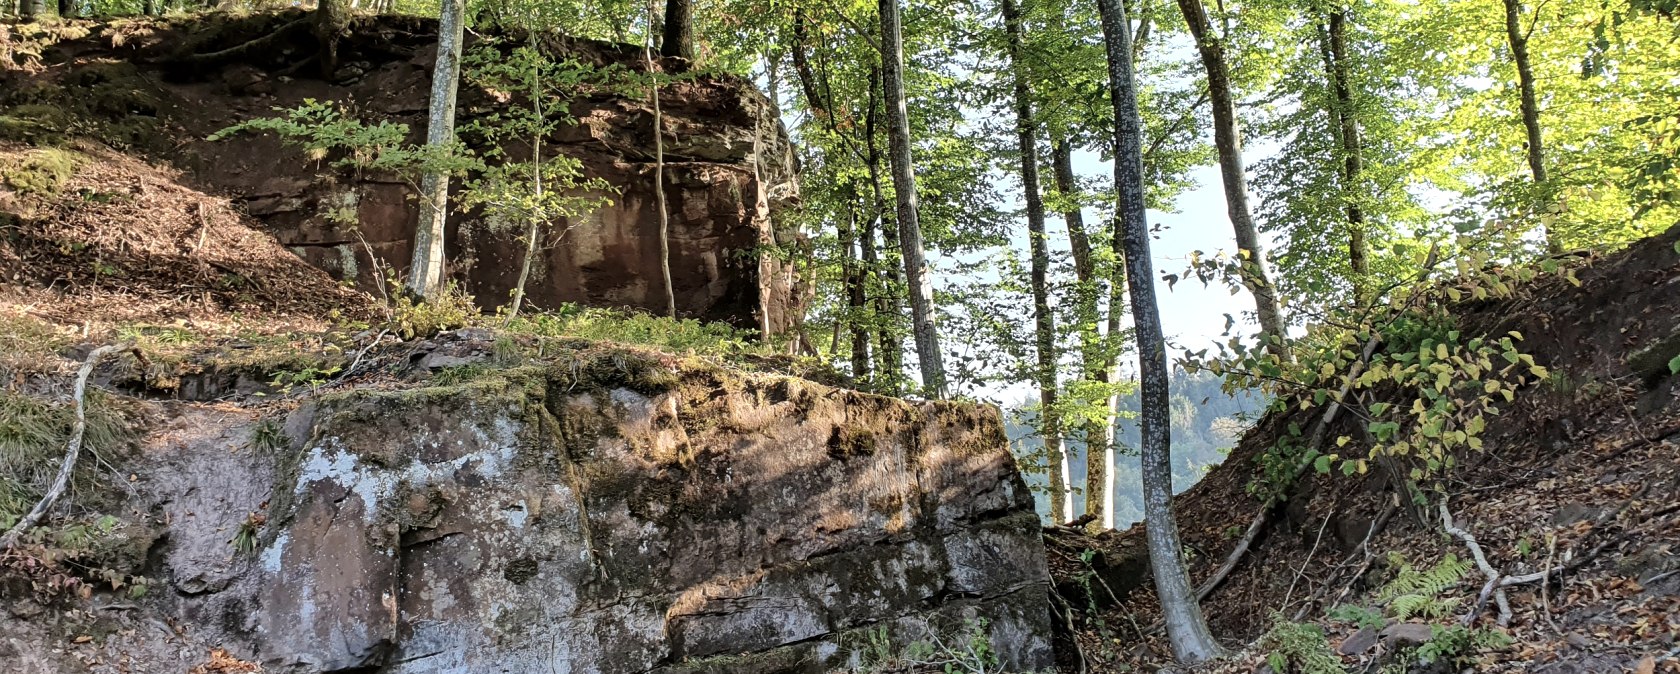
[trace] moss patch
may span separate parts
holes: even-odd
[[[84,159],[81,155],[72,151],[56,148],[43,148],[30,151],[0,164],[0,171],[7,186],[22,193],[46,196],[56,194],[73,176]]]

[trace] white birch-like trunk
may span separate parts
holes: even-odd
[[[464,0],[441,0],[439,36],[428,114],[427,145],[434,148],[452,145],[454,141],[455,112],[460,71],[461,48],[464,37]],[[415,234],[415,248],[407,285],[414,294],[430,299],[435,299],[443,287],[444,258],[446,237],[447,205],[450,176],[442,171],[429,171],[422,176],[420,191],[420,215]]]

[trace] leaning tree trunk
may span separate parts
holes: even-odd
[[[1193,593],[1181,555],[1182,548],[1171,508],[1172,490],[1168,362],[1158,314],[1144,199],[1141,148],[1141,126],[1132,69],[1129,30],[1120,0],[1098,0],[1105,40],[1116,132],[1115,181],[1118,203],[1116,212],[1126,254],[1127,282],[1137,336],[1141,385],[1140,410],[1142,469],[1147,542],[1157,593],[1173,650],[1178,660],[1189,665],[1219,656],[1223,651],[1211,635]]]
[[[1195,40],[1207,77],[1214,124],[1215,140],[1229,216],[1238,246],[1238,261],[1241,281],[1254,297],[1262,334],[1270,351],[1280,359],[1290,360],[1290,352],[1285,342],[1286,334],[1285,321],[1266,267],[1266,260],[1249,204],[1242,150],[1242,140],[1237,120],[1228,64],[1221,39],[1214,35],[1202,0],[1178,0],[1179,7]]]
[[[1109,379],[1109,367],[1104,357],[1103,336],[1100,331],[1099,295],[1103,286],[1097,279],[1090,241],[1079,206],[1073,203],[1062,215],[1066,226],[1078,285],[1076,291],[1076,313],[1080,328],[1081,366],[1085,379],[1097,389],[1106,389]],[[1113,408],[1105,396],[1103,418],[1086,421],[1081,432],[1086,451],[1085,460],[1087,472],[1085,514],[1101,518],[1107,501],[1110,453],[1112,443],[1113,423],[1109,411]],[[1056,140],[1052,150],[1052,162],[1056,189],[1065,199],[1076,192],[1076,182],[1071,160],[1072,149],[1065,140]],[[1071,499],[1066,519],[1072,520]]]
[[[462,43],[464,38],[464,0],[441,0],[439,35],[428,113],[427,146],[440,149],[453,145],[455,140],[454,127]],[[445,230],[450,176],[446,172],[433,170],[423,174],[420,189],[420,217],[415,236],[415,249],[408,281],[410,291],[428,299],[436,299],[443,289]]]
[[[1368,271],[1368,247],[1366,239],[1366,218],[1357,198],[1362,170],[1360,130],[1353,99],[1347,60],[1346,23],[1346,12],[1339,9],[1329,12],[1325,37],[1324,54],[1333,94],[1332,111],[1333,124],[1342,157],[1341,173],[1348,227],[1349,261],[1354,280],[1356,298],[1364,301],[1366,278]]]
[[[886,101],[891,172],[896,195],[897,226],[910,304],[913,330],[923,385],[923,393],[930,398],[941,399],[948,396],[934,313],[933,291],[927,268],[919,216],[903,77],[902,34],[898,0],[879,0],[882,35],[883,78]]]
[[[1040,390],[1040,434],[1049,463],[1051,511],[1064,521],[1068,520],[1066,469],[1058,404],[1056,329],[1047,289],[1049,260],[1047,247],[1045,207],[1040,189],[1037,140],[1027,69],[1023,59],[1023,31],[1021,14],[1014,0],[1002,0],[1001,7],[1008,37],[1008,48],[1012,71],[1017,138],[1030,244],[1030,282],[1034,305],[1037,370],[1035,374]]]
[[[695,53],[693,35],[692,0],[666,0],[660,50],[661,56],[692,61]]]
[[[1527,141],[1526,154],[1537,192],[1546,189],[1547,178],[1543,160],[1543,139],[1540,125],[1534,73],[1532,69],[1528,51],[1528,35],[1520,29],[1521,0],[1503,0],[1505,12],[1505,24],[1509,45],[1518,76],[1520,91],[1520,111]],[[1556,253],[1562,252],[1562,246],[1555,233],[1548,227],[1546,240],[1549,252]]]

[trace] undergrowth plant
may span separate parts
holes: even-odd
[[[964,620],[961,627],[948,637],[942,637],[938,628],[931,624],[922,638],[906,644],[895,642],[886,626],[864,629],[859,635],[859,644],[841,644],[843,648],[850,647],[858,665],[849,671],[853,674],[888,674],[935,671],[947,674],[999,674],[1003,673],[987,632],[988,621],[982,617]]]
[[[93,460],[80,462],[71,484],[74,492],[80,496],[75,507],[25,531],[15,547],[0,552],[0,573],[24,580],[38,599],[49,599],[66,594],[88,597],[98,585],[140,596],[148,589],[143,580],[131,574],[136,565],[127,547],[126,525],[115,517],[97,512],[111,500],[105,497],[111,487],[102,476],[137,437],[138,419],[115,398],[97,389],[90,389],[85,396],[86,427],[83,436],[83,449]],[[40,500],[59,467],[75,420],[72,405],[0,389],[0,531],[9,530]]]
[[[1306,442],[1315,435],[1295,423],[1270,449],[1258,455],[1259,471],[1249,490],[1266,503],[1281,499],[1303,469],[1363,476],[1379,461],[1399,480],[1424,485],[1451,472],[1461,451],[1480,451],[1488,421],[1530,384],[1550,377],[1549,371],[1521,348],[1524,337],[1518,330],[1495,334],[1472,333],[1458,323],[1450,308],[1459,303],[1509,298],[1541,274],[1552,274],[1578,285],[1572,269],[1550,259],[1534,265],[1503,266],[1478,249],[1475,240],[1461,236],[1453,263],[1458,275],[1439,283],[1426,280],[1434,257],[1420,261],[1419,277],[1386,293],[1386,305],[1370,305],[1326,318],[1293,344],[1287,357],[1233,337],[1210,358],[1207,350],[1184,353],[1185,366],[1224,375],[1230,389],[1257,389],[1273,397],[1273,412],[1320,410],[1335,402],[1358,420],[1356,434],[1334,437],[1334,447]]]
[[[563,123],[572,123],[568,102],[596,73],[595,68],[571,59],[553,60],[536,47],[536,32],[529,32],[531,43],[506,52],[492,39],[465,57],[466,80],[480,86],[500,102],[517,102],[478,116],[462,130],[465,135],[483,140],[487,147],[482,153],[485,164],[476,175],[468,179],[459,204],[462,209],[479,208],[487,228],[517,227],[525,244],[520,270],[506,314],[509,321],[518,314],[523,302],[527,280],[541,243],[553,229],[564,223],[569,230],[578,218],[610,203],[611,188],[602,178],[584,179],[580,160],[557,152],[544,153],[546,139]],[[523,143],[528,153],[516,157],[506,149],[513,143]]]
[[[1346,674],[1348,670],[1337,655],[1330,649],[1324,631],[1316,625],[1307,624],[1284,620],[1280,617],[1259,641],[1259,648],[1266,653],[1266,661],[1272,671],[1280,673],[1292,672],[1299,674]]]
[[[1462,560],[1449,553],[1438,563],[1427,569],[1419,569],[1408,563],[1397,553],[1390,553],[1390,563],[1399,569],[1395,578],[1380,589],[1376,596],[1377,601],[1387,607],[1389,615],[1395,619],[1404,621],[1415,617],[1433,620],[1445,619],[1459,604],[1459,598],[1444,596],[1447,591],[1456,585],[1473,566],[1469,560]]]

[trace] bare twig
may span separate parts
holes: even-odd
[[[1078,631],[1073,621],[1073,612],[1071,607],[1061,595],[1053,590],[1049,593],[1051,599],[1058,609],[1056,613],[1062,620],[1069,635],[1069,642],[1072,646],[1077,656],[1077,674],[1085,674],[1088,670],[1088,662],[1083,649],[1078,640]]]
[[[74,387],[75,420],[65,456],[55,480],[41,500],[10,529],[0,536],[0,550],[11,549],[28,529],[38,524],[62,496],[68,487],[80,456],[86,428],[86,411],[85,398],[87,381],[96,365],[106,357],[134,349],[131,342],[98,347],[88,355],[78,372]]]
[[[1479,594],[1476,606],[1463,620],[1464,624],[1468,625],[1474,621],[1491,594],[1499,610],[1499,625],[1504,626],[1508,624],[1512,614],[1502,583],[1503,574],[1489,563],[1477,539],[1471,534],[1455,525],[1445,496],[1438,505],[1445,532],[1461,539],[1469,549],[1477,566],[1489,578]],[[1539,577],[1545,577],[1547,573],[1542,573]]]
[[[1278,610],[1281,612],[1289,603],[1296,585],[1304,574],[1305,570],[1314,557],[1322,539],[1322,535],[1334,513],[1334,508],[1331,513],[1327,513],[1307,556],[1295,575]]]
[[[1363,555],[1362,562],[1337,593],[1326,605],[1332,606],[1338,603],[1348,595],[1359,578],[1363,576],[1377,557],[1371,553],[1369,543],[1384,530],[1391,517],[1398,509],[1398,505],[1392,500],[1389,505],[1371,526],[1359,548],[1341,563],[1338,568],[1351,563],[1354,555]],[[1303,603],[1292,617],[1292,621],[1300,621],[1321,596],[1325,595],[1330,586],[1327,585]]]
[[[1542,616],[1553,631],[1561,637],[1562,633],[1552,616],[1552,611],[1549,600],[1549,582],[1541,583],[1541,598]],[[1548,537],[1548,549],[1546,565],[1543,573],[1549,576],[1555,556],[1556,548],[1556,536],[1552,535]]]

